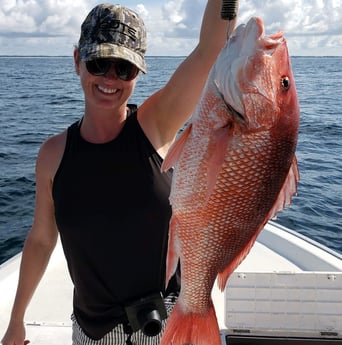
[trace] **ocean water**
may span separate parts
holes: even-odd
[[[83,108],[83,97],[78,78],[75,73],[71,57],[0,57],[0,73],[1,77],[0,94],[0,264],[20,251],[33,219],[35,178],[34,173],[35,159],[41,144],[46,138],[62,130],[82,116]],[[292,63],[301,109],[301,120],[297,155],[301,176],[297,195],[293,200],[293,205],[280,213],[276,221],[342,253],[342,141],[342,57],[292,57]],[[182,57],[148,57],[148,73],[139,77],[132,103],[141,104],[144,99],[162,86],[183,59]]]

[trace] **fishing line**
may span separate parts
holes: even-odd
[[[229,38],[230,28],[231,30],[232,20],[237,16],[238,10],[239,0],[222,0],[221,14],[221,18],[225,20],[229,20],[227,31],[227,35]]]

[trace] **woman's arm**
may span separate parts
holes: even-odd
[[[227,39],[227,30],[233,31],[236,22],[236,18],[230,22],[221,19],[221,14],[222,0],[209,0],[206,7],[203,18],[201,28],[199,42],[193,51],[183,62],[177,69],[167,84],[163,88],[146,100],[139,109],[139,120],[145,132],[157,150],[163,156],[180,128],[191,115],[199,99],[211,68],[221,50],[225,44]]]
[[[24,344],[25,337],[24,318],[25,312],[36,288],[44,273],[50,258],[52,252],[55,246],[58,234],[55,222],[54,211],[52,196],[52,180],[60,160],[64,140],[63,134],[52,138],[45,142],[39,152],[36,164],[36,197],[34,221],[31,229],[26,239],[23,250],[20,269],[18,286],[7,331],[2,340],[2,345],[20,345]]]

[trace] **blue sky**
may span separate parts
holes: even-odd
[[[74,45],[78,40],[80,26],[86,14],[100,1],[92,0],[0,0],[0,55],[72,55]],[[280,29],[284,31],[291,55],[335,55],[342,56],[342,0],[240,0],[239,23],[246,23],[251,16],[259,16],[265,21],[266,33],[273,33]],[[205,0],[183,0],[163,1],[151,0],[143,1],[127,0],[120,3],[139,12],[144,19],[148,30],[148,48],[147,55],[187,55],[196,44],[202,15],[206,2]]]

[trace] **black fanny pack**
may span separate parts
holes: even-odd
[[[158,292],[136,300],[130,303],[125,306],[125,310],[130,326],[134,332],[140,330],[147,336],[155,336],[159,334],[162,329],[162,320],[167,319],[167,313],[162,294]]]

